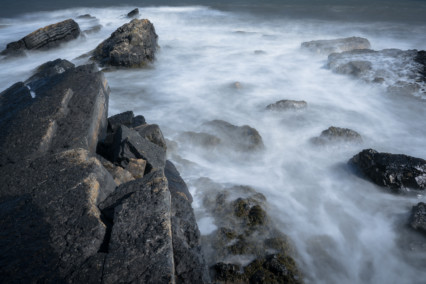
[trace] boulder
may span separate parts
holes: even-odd
[[[49,68],[45,65],[26,84],[18,83],[0,94],[0,101],[7,103],[1,107],[0,111],[3,115],[5,109],[10,109],[5,116],[0,117],[0,127],[2,131],[0,135],[0,166],[21,161],[25,159],[31,159],[50,153],[57,153],[69,149],[82,148],[94,153],[98,142],[105,137],[107,126],[106,116],[108,108],[109,88],[103,75],[93,64],[76,67],[69,66],[67,62],[62,64],[51,64]],[[67,69],[61,67],[67,65]]]
[[[313,144],[319,145],[323,145],[332,143],[347,142],[356,143],[360,143],[363,141],[361,135],[355,131],[347,128],[342,128],[331,126],[326,130],[322,131],[321,135],[319,137],[315,137],[311,140]]]
[[[21,55],[26,50],[43,50],[58,46],[62,43],[75,39],[80,35],[80,29],[78,24],[72,19],[69,19],[64,21],[41,28],[29,34],[23,38],[18,41],[7,44],[6,49],[0,53],[3,55]]]
[[[319,40],[304,42],[301,45],[302,49],[308,50],[308,51],[320,54],[325,54],[327,55],[335,52],[339,52],[355,50],[360,49],[368,49],[371,47],[370,43],[367,39],[359,37],[349,37],[347,38],[342,38],[330,40]]]
[[[133,18],[139,16],[139,10],[140,9],[136,8],[134,9],[127,14],[128,19],[129,18]]]
[[[84,149],[73,149],[56,154],[43,156],[28,163],[13,164],[2,168],[0,179],[2,186],[0,190],[0,228],[2,235],[0,242],[0,279],[6,283],[58,283],[92,256],[96,254],[102,245],[106,232],[106,226],[103,221],[102,215],[97,206],[115,189],[115,183],[100,162]]]
[[[155,124],[146,124],[135,127],[134,128],[142,137],[159,146],[166,150],[167,148],[166,142],[159,126]]]
[[[180,140],[186,143],[190,143],[197,146],[205,147],[209,148],[218,146],[221,142],[221,139],[213,135],[207,133],[201,132],[202,133],[189,131],[188,132],[184,132],[179,136],[179,140]]]
[[[135,117],[133,112],[131,111],[128,111],[115,115],[108,118],[108,124],[109,132],[115,132],[121,124],[122,125],[131,128],[137,127],[146,124],[145,118],[141,115],[139,115]]]
[[[222,120],[214,120],[204,124],[205,127],[212,132],[215,136],[219,137],[222,142],[226,147],[230,147],[236,150],[245,152],[250,151],[256,151],[260,150],[264,148],[264,146],[262,138],[257,130],[247,125],[241,126],[236,126]]]
[[[421,202],[414,206],[413,206],[411,215],[410,220],[410,226],[414,229],[425,234],[426,234],[426,204],[422,202]]]
[[[390,189],[394,192],[398,192],[406,188],[424,190],[426,186],[426,160],[405,155],[400,154],[380,153],[372,149],[367,149],[362,151],[349,160],[349,164],[354,167],[375,183]]]
[[[422,50],[420,51],[418,51],[417,54],[414,59],[420,66],[419,73],[420,73],[422,77],[421,80],[424,82],[426,82],[426,51]]]
[[[307,107],[307,103],[305,101],[287,100],[282,100],[278,101],[276,103],[270,104],[265,108],[268,110],[281,111],[290,110],[297,110],[304,109]]]
[[[153,25],[149,20],[143,19],[144,20],[135,19],[128,23],[122,26],[112,33],[110,37],[99,45],[97,47],[94,51],[92,59],[98,62],[102,66],[106,66],[125,67],[129,68],[136,67],[141,67],[154,60],[157,47],[157,38],[158,38]]]

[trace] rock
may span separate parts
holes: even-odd
[[[204,124],[205,126],[221,139],[221,140],[227,147],[231,147],[239,151],[247,152],[248,151],[256,151],[260,150],[264,148],[264,146],[262,138],[257,130],[247,125],[241,126],[236,126],[222,120],[214,120]]]
[[[173,163],[168,160],[166,161],[165,172],[166,176],[168,180],[169,188],[173,197],[178,195],[182,197],[186,200],[191,204],[193,202],[193,198],[187,187],[186,183],[184,182],[176,168]]]
[[[426,185],[426,161],[422,159],[400,154],[380,153],[372,149],[366,149],[359,153],[349,160],[349,164],[353,166],[375,183],[381,186],[385,186],[395,192],[401,191],[403,189],[408,188],[424,190]]]
[[[21,55],[26,50],[44,50],[50,48],[59,46],[60,44],[77,38],[80,34],[80,29],[78,24],[72,19],[69,19],[64,21],[41,28],[29,34],[23,38],[18,41],[9,43],[4,51],[1,52],[1,55]]]
[[[113,154],[113,162],[122,165],[123,168],[126,168],[131,158],[146,160],[146,173],[150,172],[156,169],[164,169],[166,161],[166,151],[162,148],[146,139],[140,136],[138,132],[130,129],[125,126],[121,125],[114,135],[114,141],[111,150]]]
[[[189,131],[190,132],[185,132],[180,135],[179,139],[185,142],[191,143],[195,145],[209,148],[218,146],[221,142],[221,139],[213,135],[206,133],[201,133]]]
[[[364,74],[372,69],[372,63],[368,61],[351,61],[347,63],[339,66],[338,66],[332,70],[335,72],[341,74],[351,75],[355,76],[359,76],[362,74]]]
[[[424,83],[426,80],[426,51],[422,50],[420,51],[418,51],[417,54],[414,59],[416,62],[420,64],[420,68],[419,73],[420,73],[422,77],[421,79]]]
[[[94,153],[98,142],[106,136],[106,116],[108,108],[109,88],[103,75],[93,64],[70,68],[61,73],[57,74],[59,64],[54,64],[47,68],[42,67],[40,73],[36,73],[33,77],[35,81],[26,81],[26,85],[18,84],[0,94],[0,101],[8,103],[1,108],[11,108],[10,114],[0,118],[0,128],[4,131],[0,132],[0,166],[45,155],[47,153],[57,153],[69,149],[84,148]],[[29,96],[33,93],[35,98],[30,100]],[[18,94],[22,98],[16,98]],[[26,87],[30,87],[31,91]]]
[[[131,18],[139,16],[139,10],[140,9],[136,8],[134,9],[127,14],[127,17]]]
[[[115,132],[121,124],[127,127],[132,128],[140,126],[146,124],[145,118],[143,116],[139,115],[135,117],[133,112],[131,111],[128,111],[112,116],[108,118],[108,127],[110,132]]]
[[[97,18],[89,14],[82,14],[84,15],[80,15],[76,18],[79,19],[88,19],[93,20]]]
[[[88,29],[84,30],[83,32],[86,34],[90,34],[99,32],[102,28],[103,26],[99,24],[94,26],[93,26]]]
[[[331,126],[326,130],[322,131],[321,135],[318,137],[316,137],[311,140],[314,144],[319,145],[323,145],[333,143],[343,142],[360,143],[363,141],[361,135],[355,131],[347,128],[342,128]]]
[[[280,100],[273,104],[269,104],[266,108],[268,110],[282,111],[287,110],[297,110],[304,109],[307,107],[307,103],[305,101],[285,100]]]
[[[426,234],[426,204],[422,202],[421,202],[416,205],[418,206],[413,206],[412,211],[412,213],[410,219],[410,226],[414,229],[423,233]]]
[[[2,235],[0,242],[0,249],[2,253],[0,257],[0,278],[6,283],[59,282],[82,264],[91,256],[97,253],[103,243],[106,229],[97,205],[105,199],[107,195],[115,189],[115,184],[110,175],[96,158],[92,157],[88,151],[83,149],[74,149],[52,155],[47,155],[35,159],[30,163],[22,163],[2,167],[0,179],[2,186],[0,190],[0,228]]]
[[[130,172],[130,173],[135,179],[142,178],[144,175],[145,170],[146,166],[146,161],[142,159],[138,159],[130,158],[129,161],[128,166],[127,164],[126,170]]]
[[[93,52],[93,59],[103,66],[111,66],[132,68],[133,67],[141,67],[154,60],[157,47],[157,37],[154,27],[149,20],[144,19],[142,20],[134,19],[129,23],[124,25],[119,28],[106,40],[99,45]]]
[[[50,77],[63,73],[67,70],[75,68],[74,64],[66,60],[60,59],[55,59],[57,60],[47,62],[43,64],[36,68],[35,74],[25,81],[25,82],[31,89],[35,90],[41,86],[47,83]]]
[[[138,132],[142,137],[159,146],[166,150],[167,149],[166,142],[162,133],[158,125],[154,124],[144,124],[133,128],[135,129],[134,130]]]
[[[344,38],[329,40],[319,40],[307,42],[303,42],[301,45],[302,48],[318,54],[330,54],[336,52],[341,52],[354,50],[361,49],[368,49],[371,47],[370,43],[367,39],[359,37],[347,37],[349,38]]]

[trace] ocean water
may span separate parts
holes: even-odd
[[[202,235],[216,229],[213,219],[204,210],[200,200],[207,192],[197,182],[199,178],[206,177],[222,185],[248,185],[267,196],[269,214],[283,231],[292,239],[298,253],[297,260],[307,283],[424,283],[426,278],[426,251],[423,240],[405,228],[412,206],[426,199],[423,194],[392,195],[368,181],[353,174],[346,164],[351,157],[367,147],[383,152],[402,153],[426,159],[425,101],[422,95],[391,95],[381,86],[333,73],[325,67],[327,56],[307,53],[299,48],[303,41],[354,36],[367,37],[374,49],[396,48],[426,50],[426,20],[420,16],[426,14],[424,1],[349,1],[308,1],[266,2],[262,5],[248,1],[232,2],[218,1],[204,2],[189,1],[167,6],[167,2],[148,3],[131,2],[126,6],[117,6],[109,2],[80,4],[91,8],[70,7],[60,1],[51,6],[42,6],[41,0],[34,9],[31,3],[19,10],[17,4],[7,5],[0,19],[0,49],[40,27],[68,18],[75,18],[83,31],[102,24],[102,29],[47,52],[30,52],[28,57],[0,62],[0,89],[5,89],[14,83],[28,78],[37,66],[47,61],[62,58],[82,65],[88,60],[78,57],[93,49],[117,28],[128,21],[124,14],[139,6],[142,18],[148,18],[154,25],[159,38],[160,49],[154,64],[146,69],[121,70],[104,73],[111,88],[109,115],[129,110],[145,116],[148,122],[159,124],[167,140],[176,142],[169,152],[169,157],[177,166],[195,198],[194,206]],[[258,130],[263,139],[265,150],[255,154],[199,147],[181,140],[181,134],[187,131],[206,132],[204,123],[218,118],[236,125],[250,125]],[[362,135],[364,142],[360,144],[342,144],[320,147],[311,144],[310,140],[332,125],[353,129]],[[292,112],[267,112],[264,107],[281,99],[305,100],[308,104],[307,110]],[[98,19],[76,19],[80,15],[88,13]]]

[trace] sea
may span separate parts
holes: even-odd
[[[70,18],[76,19],[83,31],[101,25],[100,29],[47,52],[33,51],[28,56],[0,62],[0,89],[4,90],[16,82],[26,80],[41,63],[59,58],[66,59],[78,65],[87,63],[87,58],[79,57],[92,50],[116,29],[129,21],[125,14],[137,7],[140,11],[140,18],[147,18],[154,24],[160,48],[153,64],[141,69],[105,71],[105,76],[111,89],[109,115],[131,110],[137,115],[143,115],[149,123],[158,124],[170,145],[168,157],[177,167],[194,197],[193,204],[201,234],[206,235],[217,229],[213,216],[204,210],[202,200],[208,192],[199,179],[207,178],[223,186],[246,185],[267,197],[267,212],[279,229],[290,237],[297,251],[296,260],[308,283],[408,283],[426,283],[426,242],[424,236],[412,232],[407,226],[412,206],[426,201],[424,193],[409,191],[405,194],[393,194],[358,175],[347,164],[349,159],[364,149],[407,155],[426,159],[426,103],[424,93],[392,95],[384,86],[349,76],[334,73],[327,68],[327,55],[307,52],[301,49],[301,42],[356,36],[367,38],[374,50],[394,48],[405,50],[426,50],[426,0],[387,1],[383,0],[358,1],[354,0],[210,1],[164,1],[60,0],[16,1],[0,0],[0,50],[38,28]],[[217,119],[239,126],[248,125],[256,129],[262,137],[265,149],[257,153],[251,153],[203,147],[181,139],[185,131],[206,132],[205,123]],[[364,138],[362,143],[342,143],[319,146],[310,141],[330,126],[349,128],[358,132]],[[281,112],[266,111],[265,106],[283,99],[307,101],[308,106],[305,110]],[[387,71],[399,73],[397,58],[386,64]],[[77,18],[88,13],[96,18]]]

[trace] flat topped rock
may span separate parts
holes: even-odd
[[[306,101],[286,100],[282,100],[278,101],[276,103],[270,104],[265,108],[268,110],[281,111],[290,110],[297,110],[304,109],[308,106],[307,105]]]
[[[112,33],[110,37],[99,45],[94,51],[92,59],[93,59],[103,66],[110,66],[131,68],[134,67],[141,67],[154,60],[157,47],[157,37],[153,24],[147,19],[135,19],[128,23],[122,26]]]
[[[337,52],[349,51],[359,49],[368,49],[371,47],[370,43],[367,39],[359,37],[350,37],[346,38],[342,38],[329,40],[318,40],[306,42],[303,42],[301,45],[302,48],[318,54],[325,54],[327,55],[332,53]]]
[[[360,143],[363,141],[361,135],[355,131],[347,128],[343,128],[331,126],[327,129],[323,131],[319,137],[312,138],[312,142],[317,145],[322,145],[339,142],[343,142]]]
[[[366,149],[359,153],[349,160],[349,164],[353,166],[360,171],[373,182],[379,185],[392,189],[394,192],[398,192],[406,188],[424,190],[426,186],[426,160],[401,154],[380,153],[372,149]]]
[[[47,49],[52,47],[56,47],[62,43],[72,40],[76,38],[81,34],[80,29],[78,24],[72,19],[69,19],[64,21],[47,26],[39,29],[29,34],[23,38],[15,42],[8,43],[6,49],[0,54],[5,55],[18,55],[23,54],[23,50],[34,50]]]

